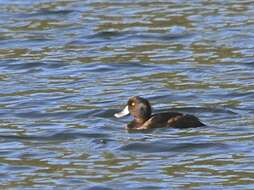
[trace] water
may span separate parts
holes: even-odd
[[[131,189],[145,190],[168,189],[254,189],[254,154],[253,150],[254,124],[254,73],[253,69],[254,57],[254,9],[253,2],[249,0],[237,1],[187,1],[183,0],[169,1],[84,1],[42,0],[38,1],[20,0],[10,1],[0,0],[0,7],[0,154],[0,189],[69,189],[102,190]],[[173,129],[158,129],[147,132],[127,132],[123,126],[132,118],[117,119],[113,117],[114,113],[122,109],[128,98],[134,94],[149,98],[155,111],[173,110],[194,114],[210,127],[183,130]]]

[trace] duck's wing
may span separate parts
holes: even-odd
[[[160,113],[152,115],[151,118],[146,121],[143,125],[138,128],[142,130],[144,129],[159,128],[165,127],[169,127],[169,125],[168,121],[171,119],[175,118],[179,116],[183,116],[183,114],[175,112],[167,112],[165,113]]]
[[[182,113],[174,112],[168,112],[164,113],[161,113],[152,115],[150,119],[149,119],[142,125],[136,127],[130,128],[128,129],[139,130],[144,130],[156,128],[170,127],[179,128],[192,128],[196,127],[205,126],[198,118],[192,115],[183,115]]]
[[[192,115],[178,115],[180,116],[173,117],[168,120],[168,124],[170,127],[181,128],[191,128],[205,126],[205,124],[204,124],[196,117]]]

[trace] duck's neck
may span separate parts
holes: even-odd
[[[134,117],[134,121],[139,124],[144,124],[149,118],[150,117],[145,118],[147,117]]]

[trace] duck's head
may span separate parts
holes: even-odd
[[[129,114],[131,114],[137,122],[143,123],[148,119],[149,119],[151,115],[152,109],[149,102],[145,99],[141,97],[137,96],[133,96],[128,100],[127,104],[123,110],[120,112],[113,115],[118,118],[125,116]]]

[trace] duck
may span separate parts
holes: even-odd
[[[129,123],[125,126],[126,129],[131,130],[144,130],[156,128],[170,127],[175,128],[194,128],[198,127],[207,126],[199,120],[196,116],[177,112],[164,112],[160,113],[152,114],[152,108],[148,100],[139,96],[132,96],[134,97],[130,97],[126,105],[123,110],[113,115],[117,118],[120,118],[129,115],[129,114],[135,118]]]

